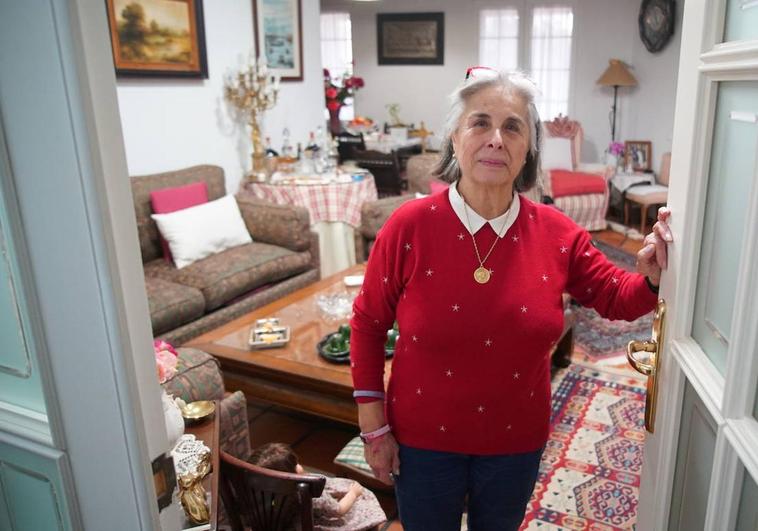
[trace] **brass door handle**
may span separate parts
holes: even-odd
[[[627,359],[634,369],[647,376],[647,391],[645,413],[645,427],[648,432],[654,433],[654,424],[657,401],[657,388],[658,381],[657,374],[664,337],[666,304],[661,298],[658,302],[653,322],[651,340],[647,341],[631,340],[627,346]],[[649,354],[646,360],[639,359],[636,354],[640,352],[644,352]]]

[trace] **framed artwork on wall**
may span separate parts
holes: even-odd
[[[652,162],[651,158],[652,152],[651,141],[626,141],[624,149],[625,157],[625,167],[629,167],[631,165],[632,170],[638,172],[647,172],[652,170]]]
[[[302,24],[301,0],[253,0],[256,49],[256,56],[265,58],[269,70],[280,76],[281,81],[303,81]]]
[[[208,74],[203,21],[202,0],[106,0],[114,64],[117,76],[148,77],[184,77],[207,78]]]
[[[378,65],[444,65],[444,12],[431,12],[429,13],[377,13],[378,59]]]

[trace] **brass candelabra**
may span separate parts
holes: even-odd
[[[247,66],[235,75],[228,76],[224,85],[224,91],[225,99],[233,105],[247,121],[251,129],[251,137],[253,149],[252,158],[252,177],[261,180],[265,179],[265,154],[261,131],[261,120],[264,112],[274,107],[277,101],[280,76],[269,74],[266,63],[262,57],[257,60],[252,59]]]

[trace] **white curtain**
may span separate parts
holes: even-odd
[[[351,75],[353,71],[352,32],[350,14],[341,12],[320,14],[321,36],[321,48],[322,66],[329,71],[332,79],[339,80],[346,74]],[[340,112],[341,120],[352,120],[354,116],[354,110],[352,98],[348,98]],[[328,113],[325,109],[325,115],[328,119]]]
[[[518,68],[519,15],[517,9],[480,10],[480,26],[479,65],[504,70],[514,70]]]
[[[559,114],[567,115],[569,94],[571,63],[571,50],[573,26],[573,12],[571,7],[543,7],[534,9],[532,23],[531,48],[531,68],[532,76],[541,92],[538,102],[538,110],[543,120],[551,120]]]

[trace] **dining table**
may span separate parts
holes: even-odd
[[[293,172],[285,173],[276,172],[265,182],[248,181],[242,184],[239,192],[242,196],[248,194],[254,197],[278,204],[299,206],[308,209],[312,229],[319,234],[319,248],[322,279],[356,264],[354,235],[361,222],[361,207],[366,202],[376,200],[378,196],[373,176],[366,170],[355,167],[339,167],[333,170],[318,174]]]

